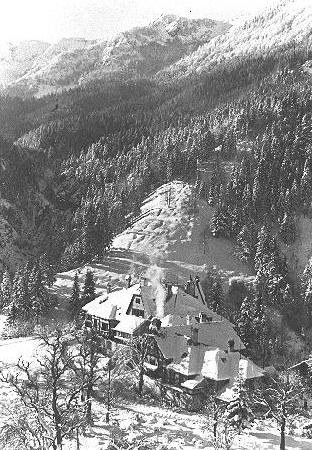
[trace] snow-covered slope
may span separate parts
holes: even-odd
[[[206,19],[191,20],[174,16],[163,16],[146,27],[136,28],[118,35],[109,41],[87,41],[83,39],[65,39],[47,49],[34,63],[28,72],[14,82],[11,87],[29,91],[39,96],[51,92],[70,87],[93,80],[102,79],[110,75],[119,75],[125,78],[150,76],[195,50],[200,46],[216,36],[225,32],[231,27],[227,24]]]
[[[242,24],[238,24],[234,26],[226,33],[213,39],[209,42],[190,55],[180,60],[169,68],[165,68],[163,74],[165,77],[176,78],[176,79],[194,74],[198,74],[211,69],[220,63],[231,59],[238,56],[260,54],[274,48],[291,43],[295,44],[301,42],[305,42],[307,46],[311,46],[312,1],[308,0],[283,0],[279,5],[271,9],[267,9],[264,13]]]
[[[49,46],[49,44],[41,41],[24,41],[16,45],[9,43],[0,43],[0,87],[13,81],[25,74],[32,66],[37,58],[44,53]]]
[[[145,273],[152,265],[157,265],[157,271],[161,274],[174,282],[184,282],[191,275],[197,274],[201,275],[208,269],[214,268],[219,271],[226,284],[231,277],[242,276],[249,279],[253,274],[252,268],[240,261],[234,254],[234,247],[230,240],[213,238],[207,230],[213,210],[205,203],[194,198],[193,186],[182,182],[176,181],[160,187],[146,199],[141,208],[141,214],[130,228],[114,238],[111,252],[99,263],[84,267],[79,269],[79,278],[82,283],[87,270],[91,268],[94,273],[97,285],[97,294],[105,292],[108,280],[115,287],[125,286],[125,275]],[[76,269],[59,275],[53,288],[55,293],[64,298],[69,298]]]

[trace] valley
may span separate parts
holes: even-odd
[[[311,449],[312,247],[312,43],[311,36],[312,6],[309,0],[282,0],[245,21],[226,21],[201,17],[164,14],[149,23],[105,38],[65,37],[48,44],[44,39],[0,44],[0,394],[0,447],[6,450],[49,450],[98,449],[107,450],[274,449]]]

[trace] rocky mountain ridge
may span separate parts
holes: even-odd
[[[224,33],[230,28],[229,24],[206,19],[192,20],[174,16],[162,16],[147,26],[135,28],[119,34],[108,41],[104,40],[90,41],[83,39],[63,39],[55,44],[50,46],[34,60],[32,65],[26,69],[24,74],[10,83],[8,87],[9,91],[32,94],[39,97],[43,95],[64,90],[95,80],[99,80],[119,75],[125,79],[150,77],[163,68],[172,64],[186,55],[191,53],[201,45],[218,35]]]
[[[231,60],[248,56],[252,57],[273,51],[279,48],[290,46],[295,50],[300,43],[305,42],[308,51],[312,44],[311,32],[312,14],[312,3],[307,0],[284,0],[274,7],[266,10],[261,14],[243,23],[238,23],[232,26],[227,33],[217,36],[206,44],[204,44],[191,54],[186,56],[169,67],[165,68],[162,72],[163,79],[180,79],[209,72],[221,64],[225,64]],[[157,74],[158,79],[161,74]]]

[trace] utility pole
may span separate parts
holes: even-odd
[[[79,435],[79,429],[77,426],[76,431],[76,438],[77,450],[80,450],[80,446]]]
[[[106,423],[109,423],[110,419],[110,414],[111,398],[110,394],[111,388],[111,360],[109,357],[108,366],[108,383],[107,402],[107,408],[106,419]]]

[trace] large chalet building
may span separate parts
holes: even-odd
[[[242,355],[245,347],[231,323],[227,320],[207,307],[204,294],[198,278],[192,278],[183,286],[175,286],[170,283],[152,283],[147,280],[131,285],[131,277],[126,288],[114,291],[97,298],[83,308],[85,315],[85,326],[93,328],[113,345],[128,342],[136,336],[145,335],[148,343],[145,362],[144,362],[146,374],[159,381],[162,390],[170,401],[191,409],[198,409],[206,396],[212,392],[224,401],[230,401],[234,379],[241,373],[248,383],[256,383],[263,375],[262,370],[250,360]]]

